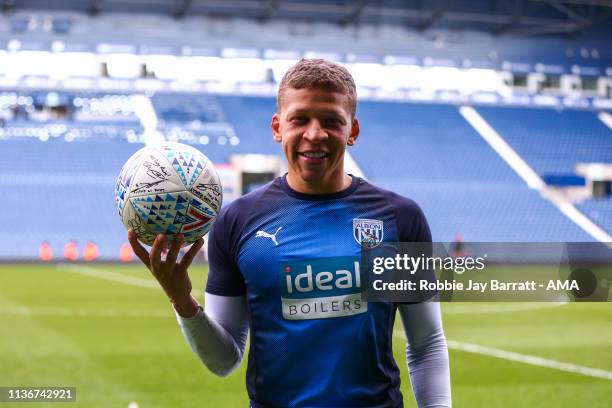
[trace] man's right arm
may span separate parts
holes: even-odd
[[[205,310],[198,306],[195,315],[188,317],[183,317],[176,311],[177,319],[184,337],[192,350],[209,370],[219,376],[227,376],[240,365],[245,351],[248,332],[248,322],[245,296],[221,296],[205,293]]]
[[[167,247],[167,237],[162,234],[157,236],[150,253],[140,244],[134,231],[130,230],[128,234],[129,241],[135,253],[158,281],[173,305],[179,323],[187,341],[194,352],[211,371],[220,376],[226,376],[239,365],[244,352],[248,330],[245,296],[205,294],[206,312],[198,304],[191,296],[192,285],[188,275],[187,270],[203,243],[202,239],[197,240],[179,262],[177,258],[184,238],[181,234],[171,245],[165,260],[161,258],[162,248]],[[210,273],[208,282],[217,280],[223,283],[233,284],[222,276],[217,278],[215,273]]]
[[[248,322],[246,302],[246,285],[235,257],[238,242],[244,222],[243,216],[249,209],[230,205],[222,210],[209,233],[208,248],[209,268],[205,296],[205,309],[203,310],[195,303],[195,310],[192,302],[173,301],[181,329],[189,345],[202,362],[214,373],[220,376],[228,375],[239,365],[243,357],[248,333]],[[193,301],[189,295],[189,301]]]

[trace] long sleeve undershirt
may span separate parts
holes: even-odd
[[[451,408],[451,394],[448,352],[442,325],[439,303],[433,302],[423,303],[397,306],[403,323],[407,341],[406,355],[413,391],[419,408]],[[199,309],[195,316],[187,318],[176,316],[186,341],[193,351],[210,371],[220,376],[226,376],[239,366],[244,355],[248,333],[248,320],[245,296],[233,297],[219,296],[205,293],[205,310]]]

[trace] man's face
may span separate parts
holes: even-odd
[[[346,145],[354,145],[359,133],[359,124],[357,119],[351,117],[347,95],[316,89],[294,89],[288,88],[284,93],[279,105],[280,112],[273,116],[271,126],[274,139],[281,144],[288,163],[288,176],[293,187],[305,192],[320,193],[339,191],[343,187],[344,177],[344,156]]]

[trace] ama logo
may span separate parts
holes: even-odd
[[[367,302],[361,300],[362,284],[362,277],[358,258],[352,257],[334,257],[287,263],[283,264],[279,273],[283,317],[288,320],[304,320],[348,316],[367,312]]]

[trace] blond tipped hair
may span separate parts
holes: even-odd
[[[351,75],[348,70],[339,64],[322,59],[301,59],[285,73],[280,83],[277,98],[277,111],[280,112],[280,107],[284,94],[287,89],[315,89],[343,94],[348,97],[348,107],[352,117],[355,117],[357,100],[355,83]]]

